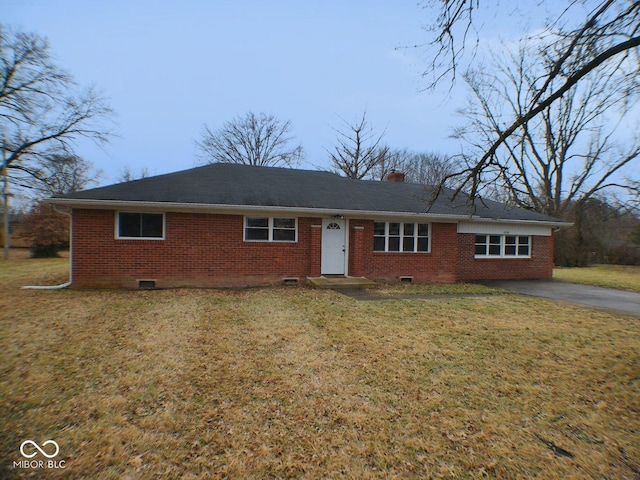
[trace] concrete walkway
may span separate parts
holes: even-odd
[[[552,280],[522,280],[520,281],[501,281],[481,282],[488,286],[509,290],[520,294],[541,297],[594,307],[628,315],[640,317],[640,293],[631,292]]]
[[[364,277],[324,276],[319,277],[307,277],[308,284],[316,288],[329,289],[362,289],[368,287],[374,286],[375,282]]]

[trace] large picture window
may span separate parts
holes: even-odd
[[[476,235],[475,242],[475,254],[476,258],[480,257],[530,257],[531,247],[531,236],[501,235]]]
[[[382,222],[374,222],[374,241],[373,250],[377,252],[429,252],[429,224],[422,223]]]
[[[120,212],[117,213],[117,228],[116,237],[122,239],[164,239],[164,221],[165,215],[161,213]]]
[[[273,217],[245,217],[244,240],[249,241],[291,242],[297,242],[297,218]]]

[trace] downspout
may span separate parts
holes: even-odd
[[[73,252],[72,243],[73,236],[72,225],[72,215],[70,212],[61,210],[55,205],[53,205],[54,210],[59,213],[63,214],[69,217],[70,225],[69,245],[70,261],[70,277],[68,282],[59,285],[51,286],[24,286],[20,288],[24,289],[45,290],[57,290],[66,288],[72,285],[73,272],[72,271],[72,250]]]

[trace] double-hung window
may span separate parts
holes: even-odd
[[[122,212],[118,212],[116,219],[116,237],[119,239],[164,239],[164,227],[165,215],[161,213]]]
[[[273,217],[245,217],[244,234],[244,241],[251,241],[280,242],[297,242],[297,218]]]
[[[490,257],[505,257],[509,258],[520,257],[530,257],[531,247],[531,236],[504,235],[476,235],[475,240],[475,258]]]
[[[423,223],[381,222],[374,222],[374,241],[373,250],[377,252],[429,252],[429,224]]]

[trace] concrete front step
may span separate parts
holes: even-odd
[[[375,282],[364,277],[328,277],[323,276],[319,277],[308,277],[307,282],[312,286],[316,288],[332,289],[347,288],[360,289],[375,285]]]

